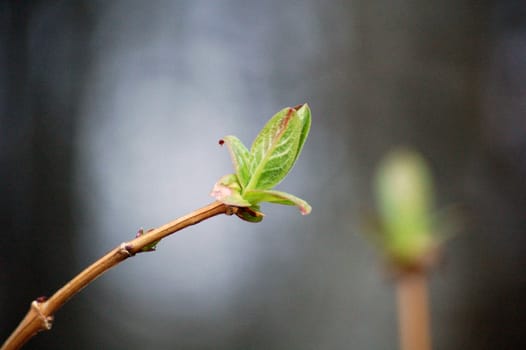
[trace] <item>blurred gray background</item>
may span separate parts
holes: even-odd
[[[447,246],[445,257],[431,277],[433,344],[436,349],[517,349],[526,347],[526,179],[526,5],[521,1],[240,1],[78,1],[4,1],[0,6],[0,201],[2,233],[0,246],[0,339],[4,340],[24,315],[31,300],[40,295],[49,295],[88,264],[119,243],[131,239],[139,227],[155,227],[213,201],[208,195],[216,179],[232,171],[227,150],[216,145],[219,138],[234,133],[248,145],[270,116],[283,107],[309,102],[314,116],[311,134],[294,170],[278,188],[309,200],[313,213],[303,218],[295,208],[264,205],[265,221],[252,225],[232,217],[218,217],[182,231],[162,242],[156,253],[139,255],[108,272],[58,311],[53,331],[40,334],[26,346],[31,349],[397,349],[395,292],[382,263],[361,230],[364,214],[372,210],[371,177],[380,158],[395,145],[413,146],[426,156],[436,177],[438,208],[460,203],[465,209],[467,226]]]

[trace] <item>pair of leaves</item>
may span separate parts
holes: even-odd
[[[303,216],[311,212],[311,206],[303,200],[290,194],[271,189],[281,182],[291,169],[299,156],[309,132],[311,123],[311,114],[308,104],[285,108],[275,114],[258,134],[249,151],[236,136],[227,136],[219,142],[228,147],[235,169],[235,173],[222,177],[215,185],[211,195],[221,202],[241,209],[239,216],[247,221],[260,222],[263,215],[259,212],[259,202],[267,202],[298,206]]]

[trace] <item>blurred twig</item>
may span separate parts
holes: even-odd
[[[395,272],[395,282],[397,291],[400,343],[400,350],[431,350],[431,336],[427,278],[429,270],[435,263],[445,237],[436,234],[448,219],[444,217],[439,224],[434,218],[434,189],[431,171],[425,159],[416,151],[406,148],[398,148],[387,154],[379,165],[375,179],[375,191],[378,210],[378,215],[372,226],[372,238],[389,264],[389,268]]]
[[[413,273],[410,272],[399,275],[396,282],[397,291],[400,343],[400,349],[407,350],[431,350],[430,323],[428,305],[428,295],[426,273],[421,271]]]

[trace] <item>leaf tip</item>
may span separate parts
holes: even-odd
[[[303,106],[307,104],[305,103],[301,103],[303,104],[299,104],[293,107],[293,109],[297,111],[303,107]]]
[[[220,139],[218,142],[219,145],[222,146],[223,146],[225,142],[224,139]]]
[[[301,206],[300,208],[300,212],[303,216],[307,215],[311,213],[312,209],[310,206]]]

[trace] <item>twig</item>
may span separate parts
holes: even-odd
[[[400,338],[400,349],[405,350],[431,350],[430,323],[429,317],[427,281],[426,275],[424,271],[415,271],[403,273],[397,277],[396,283],[397,291]]]
[[[237,212],[239,208],[226,205],[217,201],[189,214],[139,236],[131,241],[122,243],[88,267],[57,291],[48,299],[41,297],[32,302],[29,311],[21,322],[2,346],[0,350],[14,350],[19,349],[38,332],[51,329],[54,315],[68,300],[101,275],[124,260],[132,256],[165,237],[175,232],[204,220],[220,214],[232,215]]]

